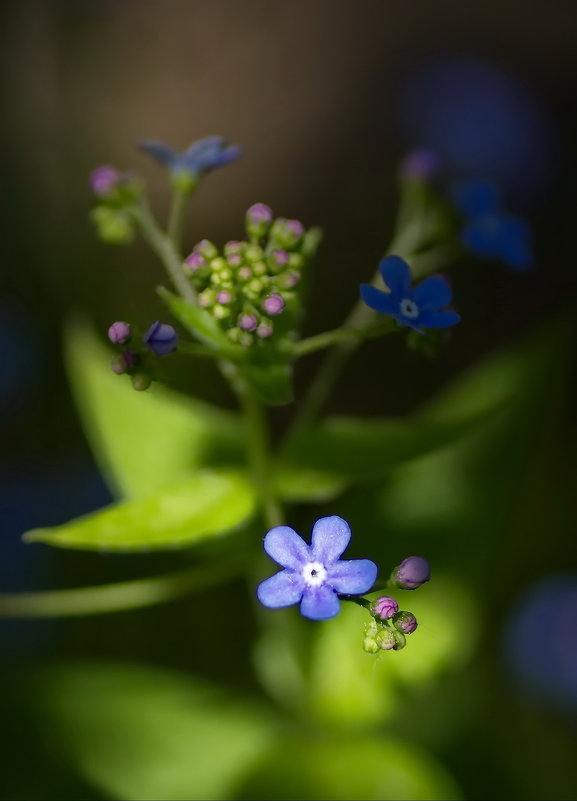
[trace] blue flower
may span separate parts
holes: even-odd
[[[168,146],[163,143],[151,140],[141,140],[138,145],[161,164],[169,168],[172,173],[185,173],[197,178],[207,171],[226,165],[236,160],[242,152],[238,146],[226,146],[224,138],[219,136],[210,136],[199,140],[190,145],[188,149],[181,154],[177,153]]]
[[[419,331],[423,328],[445,328],[454,325],[460,321],[460,316],[453,311],[441,311],[452,301],[452,290],[446,281],[438,276],[429,277],[413,289],[411,285],[411,273],[408,265],[400,256],[392,255],[381,260],[379,267],[383,279],[390,291],[384,292],[368,284],[361,284],[360,290],[363,301],[372,309],[391,316],[401,324],[415,329]]]
[[[530,269],[534,262],[531,244],[531,233],[529,225],[520,217],[503,212],[501,208],[501,199],[497,188],[488,181],[477,179],[460,183],[455,190],[456,205],[467,220],[461,232],[461,240],[468,249],[480,257],[499,259],[513,270],[520,271]]]
[[[155,355],[162,356],[172,353],[176,348],[178,344],[178,336],[174,328],[168,324],[163,324],[156,320],[150,327],[143,337],[143,341]]]
[[[264,548],[267,554],[285,569],[262,582],[257,589],[258,600],[265,606],[272,608],[286,607],[300,602],[300,611],[303,616],[313,620],[324,620],[336,616],[340,610],[339,594],[356,595],[368,592],[374,583],[377,575],[377,566],[369,559],[345,560],[339,559],[350,541],[351,531],[347,522],[336,515],[317,519],[312,531],[312,542],[310,546],[289,526],[278,526],[269,530],[264,539]]]

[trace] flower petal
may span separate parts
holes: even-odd
[[[337,560],[345,550],[351,538],[351,530],[347,522],[341,517],[335,515],[318,519],[314,525],[312,532],[311,556],[313,561],[319,561],[326,567]]]
[[[418,322],[419,326],[426,328],[435,328],[440,329],[450,327],[462,321],[460,315],[453,311],[442,311],[440,312],[426,312],[419,317]]]
[[[306,587],[304,591],[300,607],[300,611],[303,616],[313,620],[323,620],[335,617],[340,612],[340,601],[334,590],[325,584],[315,587]]]
[[[298,534],[291,528],[287,526],[277,526],[272,529],[265,535],[263,543],[265,552],[275,561],[283,567],[300,570],[304,564],[310,560],[310,550],[308,546]]]
[[[151,156],[160,163],[166,166],[172,166],[175,161],[178,157],[170,147],[160,142],[152,140],[142,140],[138,143],[140,148]]]
[[[305,583],[300,573],[290,570],[284,570],[263,581],[257,588],[257,597],[261,604],[270,608],[280,608],[292,605],[296,603],[301,599],[305,585]]]
[[[377,575],[377,567],[375,563],[367,559],[359,559],[357,560],[340,560],[330,567],[326,581],[336,592],[346,594],[361,594],[369,591],[375,582]]]
[[[409,294],[411,290],[411,272],[409,266],[406,261],[399,256],[395,255],[391,255],[382,259],[379,265],[379,269],[385,283],[395,297],[401,299]]]
[[[446,281],[439,276],[433,276],[426,279],[417,286],[414,291],[414,301],[422,312],[431,311],[437,311],[448,305],[452,299],[452,290]]]
[[[398,302],[392,299],[391,293],[386,293],[368,284],[360,284],[360,291],[361,297],[365,304],[376,311],[385,314],[395,314],[398,310]]]

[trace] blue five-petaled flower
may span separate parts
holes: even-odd
[[[226,146],[224,138],[219,136],[209,136],[192,143],[184,153],[177,153],[171,148],[163,143],[151,140],[140,140],[139,146],[160,163],[168,168],[174,173],[187,173],[196,178],[208,171],[228,164],[236,160],[241,154],[240,148],[235,145]]]
[[[433,276],[426,279],[413,289],[411,285],[411,273],[408,265],[400,256],[392,255],[384,258],[379,265],[379,269],[385,283],[390,291],[384,292],[368,284],[361,284],[360,290],[363,301],[372,309],[391,316],[401,324],[420,331],[424,328],[447,328],[459,322],[461,318],[455,311],[442,310],[452,301],[452,291],[447,281],[439,276]]]
[[[317,519],[312,531],[312,542],[310,546],[289,526],[278,526],[271,529],[264,538],[264,548],[267,554],[284,569],[262,582],[257,589],[258,600],[265,606],[272,608],[286,607],[300,602],[300,611],[303,616],[313,620],[324,620],[336,616],[341,609],[338,594],[359,595],[369,591],[374,584],[377,574],[377,566],[369,559],[349,560],[339,559],[351,539],[351,531],[347,522],[338,515]]]

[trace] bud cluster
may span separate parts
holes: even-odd
[[[141,192],[140,187],[134,176],[127,173],[120,172],[113,167],[106,165],[96,168],[90,175],[89,182],[92,189],[99,201],[90,214],[91,219],[96,225],[99,237],[102,241],[112,244],[128,244],[133,241],[135,234],[135,227],[130,208]]]
[[[306,261],[304,250],[306,233],[300,221],[273,217],[273,212],[266,204],[258,203],[250,207],[246,214],[246,241],[228,241],[221,253],[213,243],[205,239],[198,243],[184,262],[183,269],[198,294],[199,303],[215,317],[232,342],[246,346],[250,346],[269,339],[274,335],[289,336],[294,332],[299,306],[298,287]]]
[[[411,611],[400,610],[397,602],[394,598],[387,596],[381,596],[371,603],[368,609],[372,617],[365,629],[363,644],[363,649],[368,653],[375,654],[382,650],[402,650],[406,645],[406,635],[410,635],[416,630],[418,625],[415,615]],[[430,567],[427,561],[423,557],[413,556],[406,558],[392,573],[388,585],[398,589],[412,590],[416,589],[430,579]]]
[[[173,352],[178,344],[178,336],[173,326],[156,321],[152,324],[143,336],[138,336],[128,322],[116,321],[108,328],[108,338],[111,343],[118,347],[118,351],[111,360],[111,370],[117,374],[127,374],[131,376],[133,389],[140,391],[148,389],[152,381],[147,363],[151,354],[155,356],[164,356]],[[142,345],[135,345],[135,341],[141,340]]]

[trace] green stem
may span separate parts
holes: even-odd
[[[173,191],[167,227],[167,235],[173,244],[176,250],[180,252],[184,222],[187,206],[191,193],[175,187]]]
[[[283,513],[282,508],[273,491],[268,428],[265,410],[261,402],[248,382],[241,376],[236,373],[232,381],[234,387],[240,399],[246,421],[248,462],[253,481],[257,490],[266,524],[270,528],[282,524],[283,520]]]
[[[184,274],[182,267],[182,260],[175,245],[169,236],[162,231],[156,222],[147,203],[143,201],[135,215],[144,237],[164,265],[173,284],[183,299],[196,306],[196,293]]]
[[[173,600],[191,593],[201,591],[224,582],[243,571],[245,567],[243,561],[233,563],[198,566],[151,578],[134,580],[112,584],[71,589],[30,593],[0,594],[0,618],[71,617],[118,612],[151,606]]]
[[[307,338],[295,343],[293,351],[294,355],[298,358],[333,345],[340,341],[355,338],[362,338],[365,332],[358,330],[354,330],[341,327]]]

